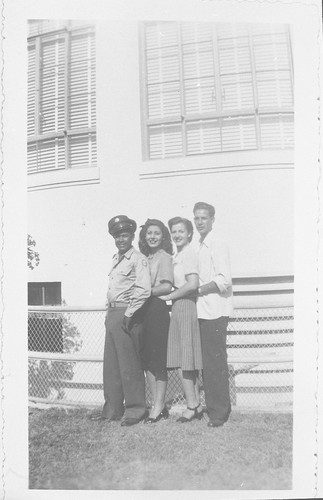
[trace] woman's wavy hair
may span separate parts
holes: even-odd
[[[142,253],[147,256],[150,254],[150,248],[146,241],[146,235],[147,231],[150,226],[157,226],[161,229],[162,233],[162,239],[161,248],[166,252],[171,255],[173,254],[173,250],[171,238],[168,228],[163,224],[163,222],[157,219],[148,219],[143,226],[142,224],[139,236],[139,248]]]
[[[190,220],[178,216],[173,218],[168,221],[168,225],[171,232],[172,227],[177,224],[182,223],[186,228],[189,234],[189,238],[188,239],[190,243],[192,240],[193,235],[193,231],[194,231],[192,222]]]

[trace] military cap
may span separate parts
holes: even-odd
[[[113,236],[117,233],[123,231],[128,231],[133,233],[136,231],[137,225],[135,221],[131,219],[124,215],[120,215],[113,217],[108,223],[108,227],[109,233]]]

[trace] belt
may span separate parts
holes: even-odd
[[[109,304],[109,308],[121,308],[128,307],[129,304],[125,302],[112,302],[110,303]]]

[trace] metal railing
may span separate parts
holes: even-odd
[[[102,366],[105,333],[104,322],[106,311],[102,308],[30,306],[28,318],[29,394],[30,400],[62,404],[98,405],[103,403]],[[293,387],[293,308],[290,300],[281,301],[282,305],[266,307],[268,300],[253,300],[244,297],[242,301],[237,298],[235,312],[229,323],[227,340],[231,398],[234,407],[273,408],[291,407]],[[176,370],[170,371],[166,398],[170,405],[183,405],[185,401],[179,376]],[[203,381],[200,375],[201,402],[204,403]],[[146,395],[149,406],[151,397],[147,386]]]

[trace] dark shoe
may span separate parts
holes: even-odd
[[[210,420],[207,425],[209,426],[207,427],[212,427],[212,428],[216,427],[220,427],[224,425],[225,421],[216,420],[212,421]]]
[[[145,418],[146,414],[145,413],[142,417],[138,418],[134,418],[128,417],[121,421],[121,426],[131,426],[137,424],[143,420]]]
[[[156,423],[163,418],[166,419],[169,417],[169,412],[166,406],[165,406],[158,416],[154,418],[150,417],[146,418],[145,421],[146,425],[148,423]]]
[[[177,419],[177,422],[184,423],[192,421],[194,419],[202,419],[203,415],[203,410],[200,412],[197,411],[197,407],[198,409],[200,405],[199,405],[194,408],[187,407],[187,409],[194,412],[193,416],[189,418],[187,418],[183,416]]]
[[[224,425],[224,423],[226,423],[229,418],[231,411],[231,406],[230,406],[223,419],[219,419],[215,418],[214,420],[212,419],[209,420],[208,425],[210,427],[219,427]]]

